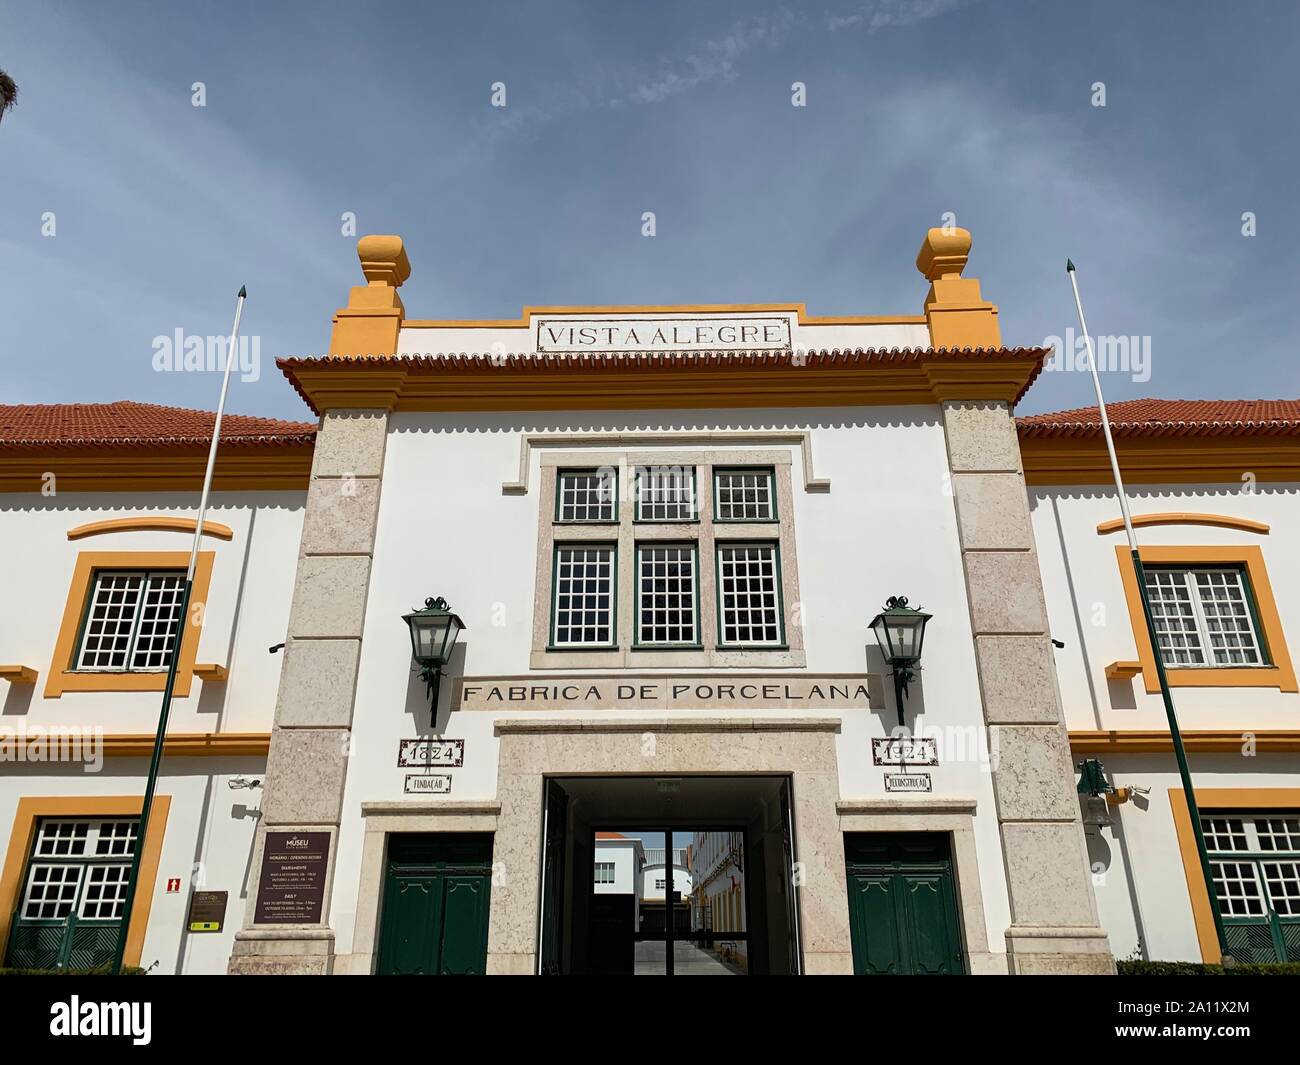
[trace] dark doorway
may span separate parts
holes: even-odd
[[[850,920],[855,974],[963,974],[965,969],[949,836],[945,833],[849,833],[845,837]]]
[[[396,975],[480,975],[485,973],[493,838],[488,834],[401,834],[389,835],[376,973]]]
[[[797,894],[792,879],[793,855],[788,778],[770,776],[661,778],[639,777],[548,778],[544,840],[545,865],[541,875],[540,972],[649,975],[797,973],[798,969]]]

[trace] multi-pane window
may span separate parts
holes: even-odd
[[[637,469],[636,520],[646,522],[674,522],[693,521],[697,518],[696,483],[694,466],[644,466]]]
[[[561,522],[581,523],[586,522],[606,523],[617,521],[617,471],[612,468],[589,470],[561,470],[558,475],[557,496],[557,520]]]
[[[595,878],[594,882],[597,884],[611,884],[615,883],[615,863],[611,862],[595,862]]]
[[[1170,667],[1222,667],[1267,665],[1253,614],[1245,575],[1240,568],[1183,568],[1147,567],[1145,571],[1147,589],[1163,664]]]
[[[720,622],[720,644],[725,645],[781,645],[783,640],[779,583],[780,570],[777,545],[773,544],[724,544],[717,547],[717,580]]]
[[[715,476],[714,519],[720,522],[768,521],[776,518],[773,470],[766,468],[716,469]]]
[[[642,645],[696,645],[699,641],[697,610],[698,580],[697,550],[694,544],[659,545],[655,544],[640,544],[637,549],[637,592],[638,614],[637,642]]]
[[[170,654],[179,628],[185,572],[177,571],[101,571],[95,575],[74,669],[85,671],[162,671],[168,668]]]
[[[557,647],[610,646],[614,643],[615,579],[615,548],[611,545],[561,545],[556,548],[554,570],[554,623],[552,644]]]
[[[1247,961],[1300,960],[1300,815],[1289,811],[1246,814],[1207,813],[1201,817],[1219,906],[1233,953]]]
[[[122,917],[131,859],[137,839],[138,820],[48,819],[40,822],[25,885],[20,914],[23,920],[63,920],[75,913],[79,920],[116,920]]]

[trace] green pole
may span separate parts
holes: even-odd
[[[1210,906],[1221,956],[1225,964],[1232,964],[1213,875],[1183,741],[1158,642],[1145,579],[1145,574],[1139,551],[1135,548],[1131,551],[1131,555],[1143,608],[1143,612],[1174,750],[1179,770]]]
[[[186,625],[193,584],[192,578],[187,577],[184,585],[178,624],[167,675],[143,801],[124,902],[124,910],[116,947],[112,973],[121,976],[132,911],[138,883],[139,869],[144,848],[164,745],[184,631]]]

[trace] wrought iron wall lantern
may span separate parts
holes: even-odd
[[[886,600],[885,608],[872,621],[870,626],[875,635],[885,660],[891,668],[895,688],[896,702],[900,726],[904,726],[904,701],[910,684],[919,668],[926,625],[932,616],[918,609],[909,607],[905,596],[892,596]]]
[[[447,664],[459,634],[465,627],[460,618],[452,611],[444,597],[426,598],[424,607],[402,616],[410,631],[413,658],[419,669],[421,678],[425,681],[432,711],[436,717],[438,700],[439,684],[443,666]]]

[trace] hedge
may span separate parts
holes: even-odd
[[[60,975],[80,976],[101,975],[111,975],[109,967],[86,969],[54,969],[0,968],[0,976],[10,975],[17,976]],[[122,975],[139,975],[145,973],[141,967],[125,967]]]
[[[1252,964],[1240,963],[1225,970],[1224,966],[1190,962],[1171,962],[1123,960],[1117,962],[1118,975],[1151,976],[1207,975],[1277,975],[1300,976],[1300,963],[1278,963]]]

